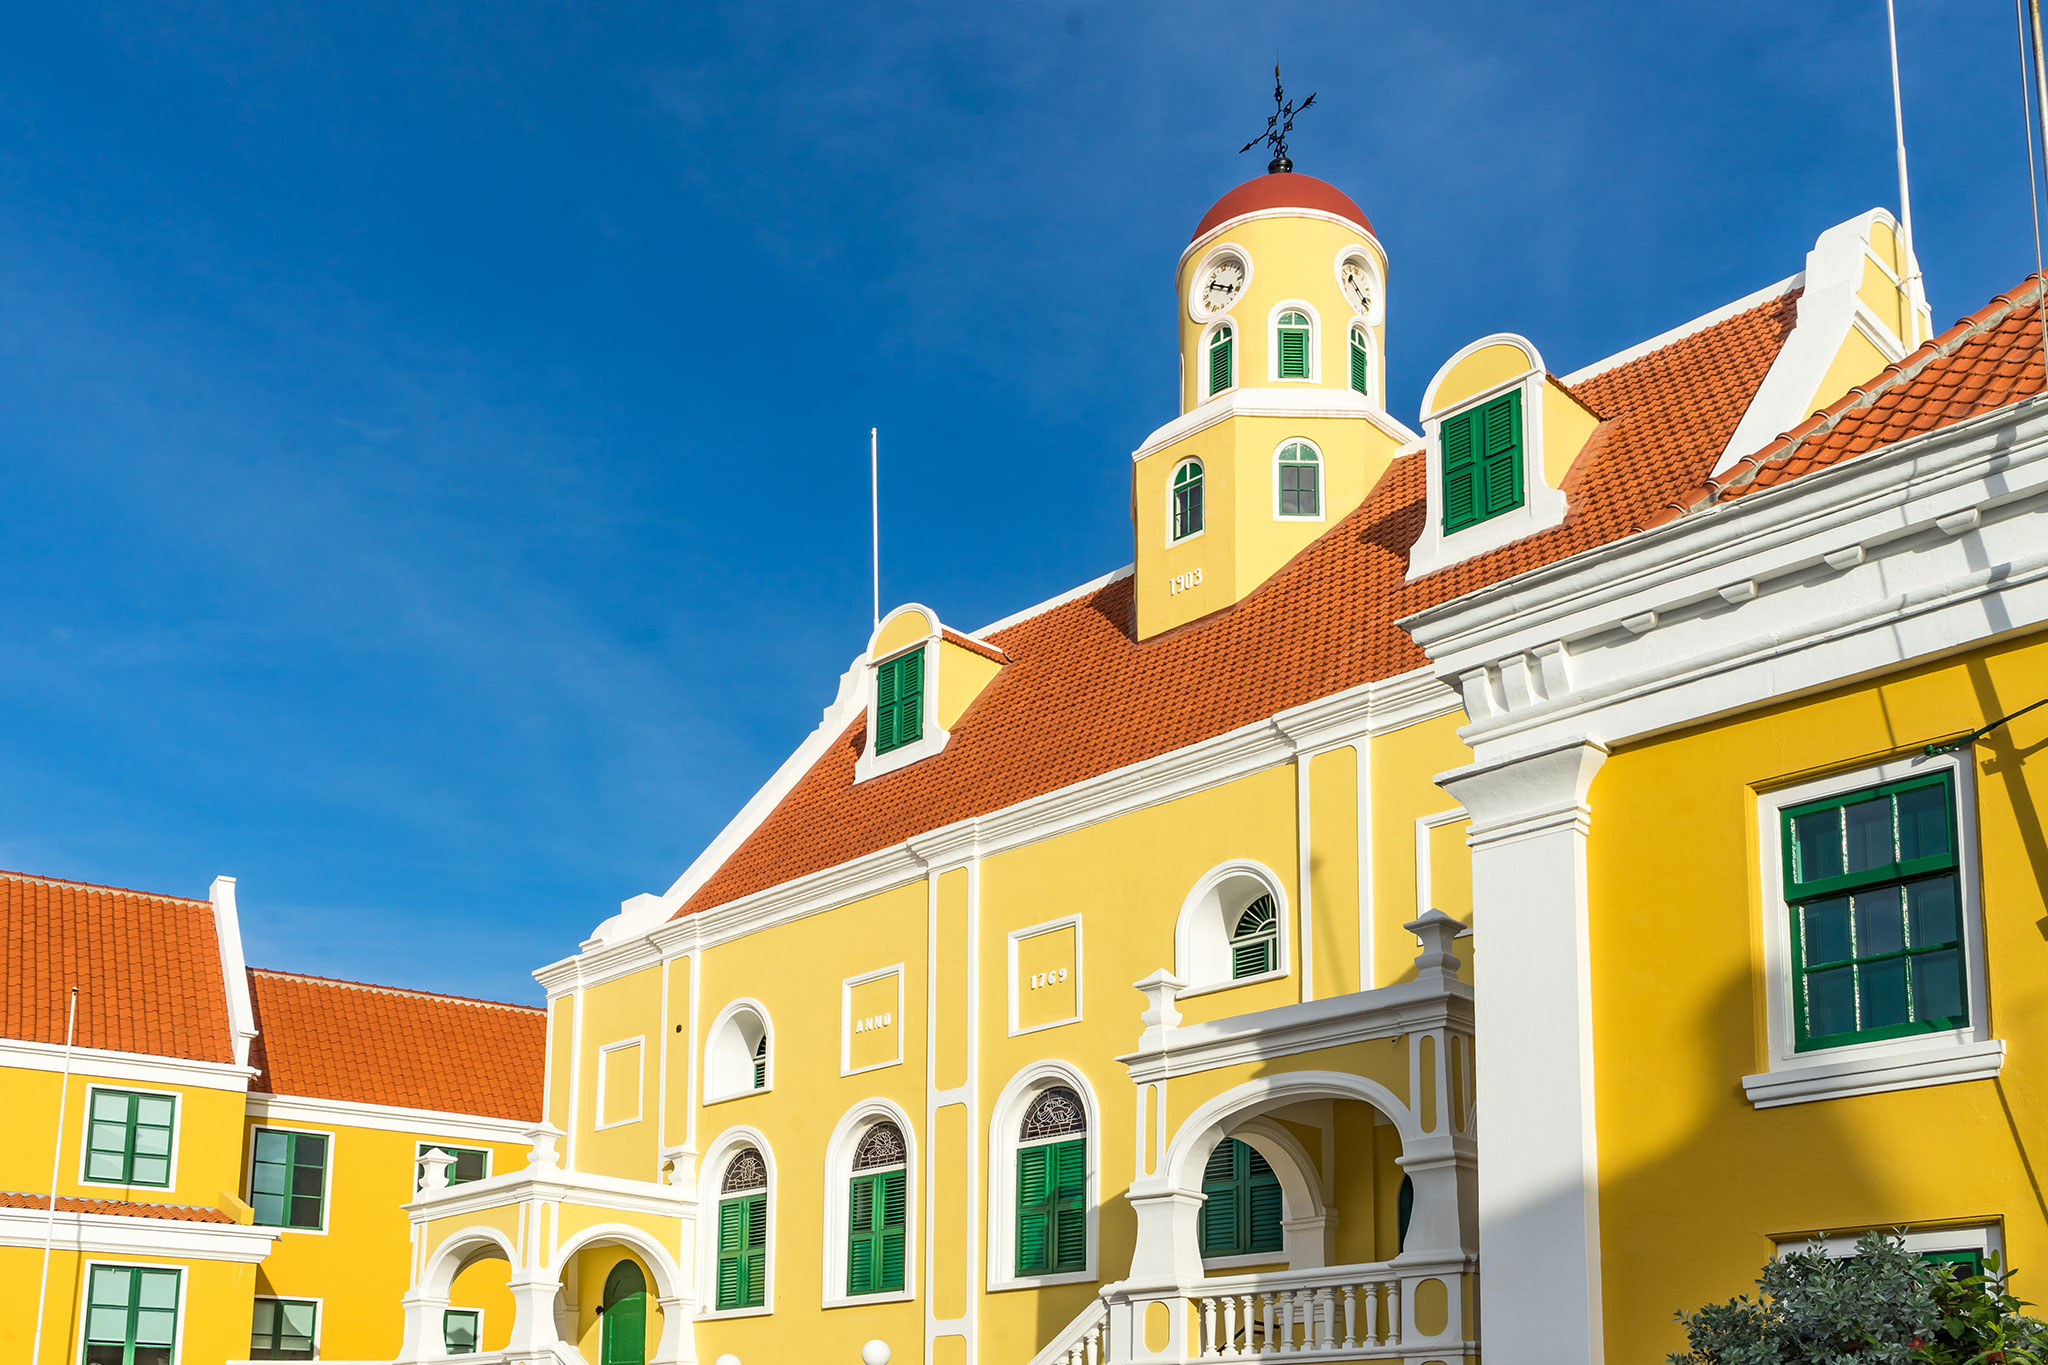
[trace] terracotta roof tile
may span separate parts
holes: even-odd
[[[231,1224],[235,1221],[219,1208],[145,1203],[102,1199],[58,1196],[57,1207],[58,1212],[163,1219],[176,1221]],[[48,1210],[49,1195],[6,1191],[0,1191],[0,1208]]]
[[[211,1062],[232,1061],[225,985],[211,905],[206,901],[13,873],[0,873],[0,963],[4,963],[4,991],[0,991],[0,1037],[61,1045],[65,1040],[71,986],[79,986],[76,1037],[78,1046]]]
[[[251,1091],[469,1114],[535,1123],[541,1118],[545,1057],[545,1010],[265,970],[251,969],[249,979],[258,1035],[250,1059],[259,1072]]]
[[[693,913],[891,846],[940,826],[995,810],[1246,725],[1311,700],[1416,668],[1424,658],[1395,622],[1414,611],[1626,534],[1678,489],[1697,483],[1721,452],[1792,327],[1798,294],[1787,293],[1572,386],[1572,393],[1604,419],[1565,480],[1570,510],[1565,525],[1406,584],[1406,561],[1424,517],[1424,470],[1420,451],[1398,457],[1361,504],[1237,606],[1145,642],[1132,639],[1132,582],[1127,576],[990,634],[1011,662],[977,699],[975,713],[939,754],[854,786],[866,718],[849,727],[677,913]]]

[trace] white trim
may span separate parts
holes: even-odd
[[[1169,472],[1165,485],[1165,513],[1166,545],[1170,547],[1191,542],[1205,535],[1209,518],[1208,495],[1205,461],[1197,456],[1188,456],[1177,461]],[[1196,483],[1201,495],[1201,527],[1184,535],[1175,535],[1177,494],[1180,487],[1180,474],[1191,465],[1198,471]]]
[[[1068,603],[1093,594],[1112,583],[1131,576],[1135,565],[1126,565],[982,627],[967,637],[985,643],[990,643],[988,637]]]
[[[1328,491],[1328,464],[1318,443],[1306,436],[1289,436],[1276,445],[1270,458],[1272,493],[1272,515],[1276,521],[1288,523],[1321,523],[1327,519]],[[1317,513],[1312,515],[1286,514],[1281,511],[1282,493],[1280,476],[1282,452],[1298,445],[1306,447],[1315,455],[1313,466],[1317,475]],[[1301,467],[1301,462],[1289,462],[1296,467]]]
[[[689,1190],[670,1184],[601,1175],[559,1167],[540,1169],[531,1166],[436,1191],[422,1191],[404,1207],[416,1222],[456,1218],[501,1209],[511,1204],[563,1202],[667,1218],[689,1217],[696,1204]]]
[[[1466,409],[1506,389],[1532,371],[1539,375],[1547,374],[1547,364],[1532,341],[1520,334],[1498,332],[1482,336],[1462,346],[1441,364],[1425,388],[1420,410],[1424,419]],[[1480,351],[1496,345],[1508,345],[1522,351],[1527,361],[1527,368],[1515,379],[1498,383],[1474,395],[1466,395],[1439,411],[1436,402],[1438,392],[1444,381],[1459,363]]]
[[[1757,794],[1756,812],[1760,852],[1768,1064],[1764,1074],[1743,1077],[1744,1092],[1758,1108],[1993,1077],[2001,1069],[2005,1044],[1991,1038],[1978,872],[1974,764],[1951,755],[1912,755]],[[1958,913],[1970,1025],[1965,1029],[1799,1052],[1796,1047],[1789,912],[1783,898],[1783,863],[1780,817],[1785,808],[1891,782],[1945,772],[1952,778],[1956,818]]]
[[[251,1067],[76,1046],[73,1050],[72,1075],[112,1081],[169,1084],[213,1090],[244,1091],[257,1072]],[[16,1039],[0,1040],[0,1069],[18,1069],[61,1073],[65,1070],[63,1045]]]
[[[823,1204],[823,1275],[821,1307],[827,1309],[877,1303],[911,1302],[917,1297],[916,1256],[920,1190],[915,1130],[907,1114],[893,1101],[877,1095],[855,1103],[839,1120],[825,1150]],[[854,1154],[868,1129],[883,1121],[895,1123],[905,1142],[905,1241],[903,1290],[856,1296],[845,1294],[848,1204]]]
[[[774,1311],[778,1233],[777,1167],[772,1149],[764,1134],[750,1125],[736,1125],[721,1132],[707,1147],[699,1166],[701,1203],[710,1213],[696,1219],[697,1298],[695,1320],[705,1321],[766,1316]],[[721,1188],[726,1167],[742,1151],[751,1148],[759,1152],[766,1169],[767,1231],[763,1277],[763,1301],[761,1307],[724,1310],[717,1309],[718,1242],[718,1207],[726,1197]],[[730,1197],[749,1197],[751,1192]]]
[[[1096,1094],[1079,1067],[1063,1060],[1044,1060],[1027,1065],[1010,1079],[991,1108],[988,1141],[987,1292],[995,1292],[1094,1282],[1100,1278],[1098,1216],[1102,1117]],[[1041,1093],[1061,1085],[1072,1089],[1081,1099],[1086,1127],[1081,1135],[1086,1156],[1086,1258],[1082,1270],[1022,1276],[1016,1270],[1016,1155],[1025,1144],[1017,1134],[1023,1117]],[[1042,1145],[1073,1140],[1071,1134],[1028,1144]]]
[[[1008,1036],[1014,1037],[1080,1022],[1085,1011],[1083,981],[1082,917],[1077,913],[1013,930],[1007,936],[1008,1006]],[[1025,1027],[1019,1024],[1020,986],[1018,956],[1019,945],[1024,940],[1051,934],[1070,927],[1074,936],[1074,954],[1073,975],[1075,1012],[1068,1017]]]
[[[325,1322],[324,1296],[306,1296],[278,1293],[253,1295],[252,1304],[264,1301],[287,1303],[312,1303],[316,1308],[312,1336],[313,1360],[323,1359],[320,1347],[321,1332]],[[251,1343],[253,1347],[253,1320],[251,1330]]]
[[[1234,417],[1362,419],[1405,448],[1419,444],[1424,439],[1370,400],[1347,387],[1303,386],[1304,381],[1290,380],[1283,386],[1244,385],[1241,373],[1239,386],[1196,407],[1154,430],[1132,453],[1133,463]]]
[[[315,1126],[332,1125],[387,1132],[440,1134],[469,1143],[493,1143],[526,1146],[531,1121],[500,1120],[452,1112],[409,1109],[349,1101],[251,1092],[246,1101],[246,1115],[259,1123],[277,1123]]]
[[[1831,1229],[1820,1235],[1782,1235],[1773,1238],[1778,1256],[1807,1249],[1818,1241],[1824,1255],[1832,1259],[1842,1259],[1856,1254],[1856,1243],[1865,1232],[1876,1231],[1897,1239],[1906,1251],[1917,1254],[1950,1251],[1975,1251],[1987,1258],[1997,1255],[2003,1267],[2002,1225],[1995,1222],[1914,1228],[1909,1224],[1882,1223],[1854,1232],[1841,1233]]]
[[[1199,877],[1184,898],[1175,925],[1175,975],[1187,985],[1175,994],[1182,999],[1287,977],[1292,970],[1293,914],[1283,879],[1264,863],[1246,857],[1219,863]],[[1275,967],[1267,972],[1239,979],[1230,975],[1229,935],[1236,919],[1262,894],[1272,896],[1278,916],[1275,929]],[[1260,890],[1248,896],[1242,894],[1242,882],[1255,883]],[[1225,902],[1226,888],[1238,887]]]
[[[1562,377],[1565,384],[1572,387],[1654,353],[1802,286],[1806,277],[1802,271],[1707,312],[1691,320],[1580,368]]]
[[[53,1221],[56,1249],[81,1255],[150,1256],[256,1264],[269,1256],[280,1230],[275,1228],[123,1215],[91,1214],[58,1210]],[[50,1212],[46,1207],[0,1209],[0,1246],[41,1249]]]
[[[107,1085],[88,1081],[84,1107],[84,1126],[80,1133],[77,1184],[83,1188],[161,1191],[166,1197],[165,1202],[172,1202],[168,1197],[178,1189],[179,1158],[182,1137],[183,1095],[177,1091]],[[127,1095],[147,1095],[172,1100],[170,1151],[168,1155],[168,1178],[163,1185],[140,1184],[130,1181],[90,1179],[87,1174],[91,1155],[91,1130],[93,1123],[94,1095],[100,1092]]]
[[[1462,807],[1454,806],[1447,810],[1415,818],[1415,880],[1416,896],[1415,915],[1419,917],[1435,907],[1432,903],[1433,894],[1430,839],[1431,831],[1440,827],[1469,821],[1469,815]]]
[[[646,1068],[645,1034],[601,1045],[597,1052],[597,1084],[592,1129],[597,1132],[640,1122],[643,1115]],[[606,1121],[609,1097],[611,1054],[627,1048],[638,1049],[634,1079],[634,1102],[631,1117]]]
[[[1269,311],[1266,329],[1266,340],[1268,364],[1266,382],[1270,385],[1321,385],[1323,369],[1321,353],[1324,337],[1320,314],[1313,304],[1301,299],[1287,299],[1275,304]],[[1280,371],[1280,346],[1278,334],[1281,316],[1291,312],[1302,313],[1308,320],[1309,333],[1305,357],[1310,372],[1305,376],[1281,376]]]
[[[904,1019],[904,963],[894,965],[842,979],[840,1073],[844,1077],[901,1065],[903,1060],[903,1040],[906,1030]],[[884,1026],[892,1029],[896,1044],[896,1055],[890,1060],[857,1067],[852,1064],[851,1055],[855,1024],[852,1001],[855,987],[892,977],[896,980],[896,1000],[893,1015]]]
[[[180,1265],[169,1266],[125,1260],[93,1258],[83,1261],[76,1328],[73,1340],[79,1348],[79,1358],[83,1359],[88,1341],[87,1328],[90,1306],[92,1272],[97,1268],[123,1269],[174,1272],[177,1277],[178,1288],[171,1353],[171,1365],[176,1365],[182,1358],[187,1325],[188,1289],[191,1267]]]
[[[1384,258],[1384,249],[1376,237],[1364,223],[1342,215],[1318,209],[1283,206],[1256,210],[1229,218],[1193,239],[1181,254],[1179,261],[1184,263],[1190,255],[1216,241],[1223,234],[1245,223],[1278,218],[1307,219],[1332,223],[1357,234]]]
[[[1250,253],[1238,244],[1218,241],[1211,246],[1189,276],[1184,306],[1190,320],[1205,327],[1229,318],[1233,309],[1246,297],[1253,277],[1254,263]],[[1243,273],[1243,279],[1229,306],[1221,310],[1211,310],[1198,301],[1198,293],[1207,272],[1226,254],[1235,256]]]
[[[237,1066],[248,1065],[251,1044],[257,1033],[236,903],[236,880],[230,876],[216,876],[209,889],[209,900],[212,907],[219,955],[223,973],[233,1058]]]
[[[703,1061],[703,1072],[705,1079],[703,1104],[710,1105],[773,1091],[776,1054],[772,1021],[766,1007],[753,997],[740,997],[729,1002],[721,1009],[707,1033]],[[730,1058],[716,1058],[728,1029],[740,1028],[744,1039],[744,1026],[739,1022],[743,1015],[753,1015],[767,1048],[764,1084],[752,1085],[753,1048],[746,1048],[745,1075],[748,1084],[741,1089],[719,1084],[719,1073],[730,1064]]]
[[[249,1127],[240,1189],[247,1192],[246,1201],[254,1208],[253,1172],[258,1134],[266,1131],[293,1134],[309,1134],[323,1136],[326,1140],[326,1157],[323,1170],[323,1188],[321,1196],[321,1222],[317,1228],[294,1227],[290,1225],[292,1191],[287,1190],[283,1213],[287,1223],[273,1227],[278,1233],[324,1236],[328,1234],[332,1208],[331,1203],[334,1172],[338,1159],[338,1136],[333,1130],[304,1126],[281,1126],[274,1123]]]

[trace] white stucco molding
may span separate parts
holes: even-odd
[[[234,1063],[238,1066],[248,1066],[251,1044],[257,1034],[236,900],[236,880],[230,876],[216,876],[209,889],[221,968],[223,973]]]
[[[1208,399],[1152,432],[1131,454],[1134,463],[1159,450],[1234,417],[1321,418],[1360,418],[1406,448],[1420,442],[1423,437],[1383,410],[1368,397],[1348,388],[1306,387],[1310,381],[1294,380],[1264,384],[1242,383]]]
[[[70,1072],[84,1078],[187,1086],[214,1090],[245,1091],[257,1072],[246,1065],[210,1062],[79,1046],[71,1049]],[[0,1040],[0,1067],[61,1073],[67,1069],[64,1045],[16,1039]]]
[[[0,1247],[41,1249],[47,1231],[56,1250],[95,1256],[144,1256],[256,1264],[268,1256],[283,1229],[239,1224],[199,1222],[166,1218],[57,1211],[53,1220],[47,1209],[0,1209]]]
[[[266,1094],[251,1092],[246,1103],[249,1117],[261,1122],[283,1122],[322,1126],[341,1126],[418,1135],[423,1140],[450,1138],[464,1141],[524,1145],[532,1122],[496,1119],[446,1111],[436,1111],[317,1098]]]

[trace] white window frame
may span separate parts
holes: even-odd
[[[1268,380],[1269,384],[1320,384],[1322,377],[1321,351],[1324,335],[1319,310],[1305,300],[1294,299],[1275,304],[1268,314],[1266,334],[1267,338]],[[1300,313],[1308,319],[1309,333],[1307,350],[1308,374],[1304,377],[1292,376],[1283,378],[1279,373],[1280,349],[1278,334],[1281,316],[1291,312]]]
[[[250,1205],[254,1206],[253,1172],[257,1134],[267,1131],[284,1133],[321,1135],[327,1139],[327,1153],[321,1202],[322,1222],[318,1229],[279,1225],[255,1224],[285,1234],[324,1236],[328,1234],[332,1216],[332,1192],[335,1168],[339,1160],[337,1131],[308,1126],[273,1122],[266,1122],[249,1128],[241,1187]]]
[[[1252,859],[1233,859],[1215,866],[1198,879],[1185,898],[1176,923],[1176,976],[1188,984],[1175,995],[1184,998],[1286,978],[1291,972],[1293,924],[1289,899],[1279,875],[1265,865]],[[1275,969],[1235,980],[1230,975],[1230,937],[1237,919],[1260,893],[1273,897],[1277,916]],[[1257,883],[1256,894],[1244,895],[1248,883]]]
[[[648,1061],[644,1034],[601,1045],[597,1055],[597,1079],[593,1116],[593,1132],[628,1126],[640,1122],[644,1118],[645,1076]],[[634,1071],[634,1104],[632,1117],[606,1122],[605,1117],[609,1095],[611,1055],[630,1047],[638,1049],[639,1064]]]
[[[825,1160],[823,1276],[821,1308],[830,1309],[881,1303],[912,1302],[916,1297],[917,1277],[916,1256],[920,1219],[916,1133],[904,1111],[889,1099],[874,1096],[852,1107],[837,1125],[827,1147]],[[904,1290],[855,1296],[846,1293],[849,1198],[853,1158],[868,1129],[883,1121],[896,1123],[905,1141],[905,1241]]]
[[[939,715],[940,676],[944,651],[938,647],[945,629],[937,613],[917,602],[903,604],[877,624],[870,638],[864,665],[867,725],[855,771],[857,784],[944,751],[951,734],[941,725]],[[880,668],[917,649],[924,652],[920,738],[910,743],[880,754],[875,747],[875,728]],[[875,644],[883,629],[911,610],[921,614],[931,627],[926,636],[879,656],[875,655]]]
[[[995,1292],[1094,1282],[1100,1278],[1098,1216],[1101,1119],[1097,1097],[1079,1069],[1063,1061],[1040,1062],[1016,1074],[1004,1089],[993,1108],[989,1132],[989,1197],[987,1225],[987,1290]],[[1060,1085],[1071,1089],[1080,1097],[1085,1115],[1086,1205],[1086,1258],[1083,1270],[1031,1275],[1019,1274],[1016,1268],[1016,1156],[1024,1144],[1018,1135],[1024,1117],[1039,1095]],[[1063,1137],[1045,1140],[1046,1145],[1073,1139]]]
[[[1242,386],[1243,338],[1236,334],[1244,330],[1231,315],[1225,314],[1215,318],[1204,327],[1200,335],[1197,354],[1199,401],[1207,401],[1231,392]],[[1210,349],[1214,342],[1216,332],[1228,327],[1232,332],[1231,383],[1223,389],[1210,387]]]
[[[1166,542],[1169,546],[1188,544],[1206,535],[1209,515],[1206,462],[1199,457],[1191,456],[1178,460],[1169,472],[1166,484],[1165,528],[1167,533]],[[1199,470],[1202,493],[1202,527],[1184,536],[1175,537],[1175,493],[1180,472],[1188,466],[1193,466]]]
[[[1272,510],[1275,521],[1294,523],[1320,523],[1326,520],[1328,504],[1328,466],[1324,453],[1317,442],[1305,436],[1291,436],[1277,443],[1271,458]],[[1297,445],[1305,447],[1315,455],[1314,467],[1317,473],[1317,498],[1318,512],[1313,515],[1287,514],[1282,511],[1281,456],[1284,451]]]
[[[86,1087],[84,1126],[80,1131],[80,1148],[78,1162],[78,1184],[82,1187],[152,1191],[159,1191],[166,1196],[165,1202],[178,1202],[169,1198],[178,1188],[179,1158],[182,1134],[182,1092],[147,1086],[91,1082]],[[87,1175],[90,1157],[93,1097],[100,1092],[119,1094],[137,1094],[168,1098],[172,1101],[171,1143],[168,1161],[168,1183],[162,1186],[144,1185],[89,1179]]]
[[[78,1348],[78,1358],[82,1359],[87,1341],[92,1271],[99,1267],[137,1270],[172,1271],[177,1275],[178,1291],[171,1355],[172,1365],[178,1365],[182,1358],[188,1305],[189,1265],[139,1262],[102,1257],[86,1259],[81,1266],[83,1273],[76,1332],[73,1339]],[[249,1327],[253,1333],[253,1318]]]
[[[1818,1239],[1823,1254],[1832,1259],[1843,1259],[1856,1254],[1856,1244],[1866,1232],[1875,1231],[1890,1236],[1899,1236],[1905,1250],[1916,1255],[1952,1251],[1975,1251],[1986,1258],[1997,1256],[2002,1270],[2010,1270],[2004,1263],[2002,1227],[1998,1222],[1973,1224],[1957,1224],[1915,1228],[1910,1225],[1878,1225],[1852,1232],[1840,1233],[1831,1230],[1817,1238],[1813,1235],[1786,1235],[1773,1238],[1777,1256],[1808,1249]]]
[[[771,1147],[764,1135],[753,1127],[741,1125],[724,1130],[710,1145],[701,1164],[700,1200],[711,1207],[711,1217],[697,1219],[698,1308],[695,1320],[704,1321],[768,1316],[774,1312],[778,1235],[777,1164]],[[723,1200],[721,1189],[727,1166],[741,1151],[751,1147],[760,1154],[767,1172],[768,1231],[763,1280],[763,1305],[757,1308],[717,1310],[718,1233],[716,1209]]]
[[[771,1017],[765,1006],[750,996],[730,1001],[718,1014],[706,1036],[704,1063],[704,1103],[708,1105],[769,1093],[773,1090],[777,1049]],[[757,1088],[752,1085],[753,1054],[744,1044],[745,1029],[744,1019],[749,1016],[755,1021],[767,1046],[765,1082]],[[736,1033],[742,1041],[740,1050],[746,1053],[743,1075],[748,1084],[739,1089],[727,1084],[737,1053],[731,1049],[730,1041]]]
[[[313,1333],[313,1360],[320,1360],[322,1356],[320,1340],[325,1321],[324,1298],[318,1296],[272,1293],[253,1295],[252,1305],[263,1301],[311,1303],[316,1307]],[[251,1331],[251,1359],[253,1362],[253,1314],[252,1310]]]
[[[450,1143],[428,1140],[416,1140],[416,1155],[415,1159],[416,1179],[418,1168],[426,1153],[431,1150],[439,1150],[453,1157],[458,1152],[480,1152],[484,1157],[485,1174],[478,1180],[489,1179],[494,1161],[494,1152],[487,1146],[479,1146],[473,1143]],[[419,1188],[415,1185],[414,1192],[415,1197]],[[453,1171],[453,1162],[447,1170]]]
[[[1757,794],[1767,1029],[1767,1071],[1742,1078],[1745,1092],[1753,1106],[1762,1108],[1996,1077],[2002,1067],[2006,1043],[1991,1036],[1979,882],[1976,794],[1971,749],[1958,754],[1906,756]],[[1963,1029],[1797,1052],[1788,913],[1784,900],[1780,816],[1785,808],[1938,771],[1950,773],[1955,797],[1959,910],[1971,1024]]]

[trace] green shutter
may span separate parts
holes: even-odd
[[[1241,1248],[1235,1151],[1243,1145],[1234,1139],[1226,1139],[1212,1152],[1204,1171],[1202,1189],[1205,1199],[1200,1218],[1200,1249],[1204,1256],[1235,1255]]]
[[[1282,1250],[1284,1240],[1282,1222],[1284,1203],[1277,1177],[1263,1156],[1239,1139],[1225,1139],[1213,1152],[1204,1170],[1203,1191],[1206,1197],[1200,1221],[1200,1250],[1206,1258]]]
[[[1263,1156],[1253,1149],[1245,1147],[1248,1159],[1245,1179],[1248,1235],[1248,1249],[1253,1252],[1278,1251],[1283,1245],[1281,1221],[1283,1202],[1277,1177]]]
[[[877,1178],[882,1183],[878,1201],[880,1212],[879,1222],[880,1254],[877,1264],[876,1287],[881,1292],[901,1291],[904,1287],[904,1267],[907,1231],[906,1172],[900,1169],[883,1173]]]
[[[1021,1149],[1018,1153],[1017,1180],[1017,1270],[1019,1274],[1044,1273],[1051,1268],[1052,1221],[1054,1216],[1051,1197],[1050,1150],[1045,1145]]]
[[[1085,1270],[1087,1259],[1086,1216],[1087,1206],[1085,1139],[1074,1139],[1053,1146],[1051,1159],[1052,1191],[1054,1200],[1052,1269],[1063,1272]]]
[[[923,651],[921,647],[878,666],[877,672],[874,729],[874,748],[878,755],[915,741],[921,736]]]
[[[875,1232],[874,1223],[875,1190],[873,1177],[855,1176],[850,1185],[848,1220],[849,1233],[847,1291],[850,1297],[874,1293]]]
[[[1232,334],[1227,329],[1217,334],[1209,349],[1209,374],[1208,387],[1211,397],[1232,387],[1232,363],[1233,343]]]
[[[1367,350],[1361,339],[1354,335],[1351,339],[1349,352],[1350,368],[1350,385],[1357,393],[1364,394],[1368,393],[1369,359]]]
[[[1471,411],[1446,419],[1440,427],[1441,479],[1443,499],[1442,529],[1447,534],[1474,524],[1481,518],[1479,494],[1479,469],[1474,450],[1478,413]]]
[[[718,1213],[718,1263],[715,1307],[720,1311],[761,1307],[764,1303],[767,1225],[765,1194],[721,1201]]]
[[[1306,328],[1284,327],[1279,330],[1279,378],[1307,378],[1309,373],[1308,360],[1308,332]]]
[[[1038,1274],[1084,1270],[1087,1262],[1086,1213],[1086,1144],[1083,1138],[1019,1149],[1017,1173],[1017,1274]]]
[[[899,1291],[903,1288],[906,1238],[906,1173],[900,1169],[853,1177],[850,1189],[848,1267],[848,1292],[850,1296]]]
[[[1523,488],[1521,395],[1517,391],[1495,398],[1478,411],[1484,429],[1480,455],[1480,478],[1485,518],[1491,518],[1521,505]]]

